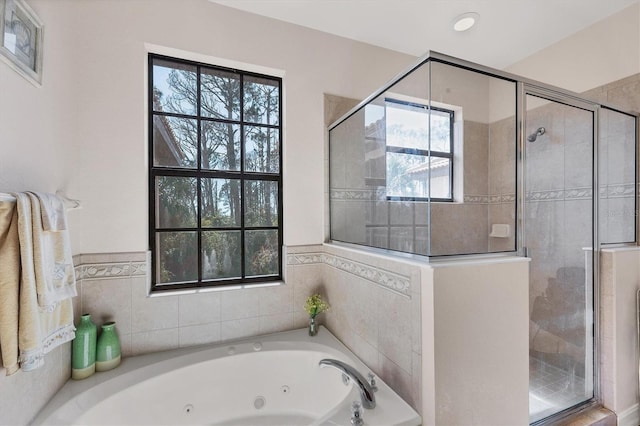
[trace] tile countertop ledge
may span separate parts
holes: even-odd
[[[419,266],[425,266],[432,267],[458,265],[490,263],[505,263],[523,261],[530,261],[530,258],[518,256],[514,253],[496,253],[457,255],[434,257],[429,258],[428,256],[416,255],[405,253],[383,252],[384,249],[371,248],[366,246],[353,246],[347,243],[333,242],[331,241],[321,244],[326,248],[330,250],[343,250],[347,252],[375,257],[387,260],[393,260]]]

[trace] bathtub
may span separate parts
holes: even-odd
[[[341,372],[333,368],[319,368],[319,361],[325,358],[337,359],[353,366],[365,377],[370,370],[325,328],[321,327],[317,336],[309,337],[306,329],[261,336],[222,344],[174,350],[126,358],[117,369],[100,373],[81,381],[68,381],[35,418],[34,425],[326,425],[350,425],[352,401],[360,401],[360,394],[352,380],[345,384]],[[377,377],[376,408],[363,410],[364,425],[420,425],[421,417],[380,379]]]

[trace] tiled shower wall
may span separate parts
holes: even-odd
[[[515,247],[515,217],[516,157],[516,145],[514,141],[515,132],[515,120],[513,116],[489,124],[488,170],[489,218],[489,227],[493,224],[505,224],[510,226],[510,232],[509,237],[489,237],[488,248],[489,252],[512,251]]]
[[[547,357],[562,367],[578,358],[568,359],[562,346],[581,349],[584,344],[584,331],[563,322],[560,328],[550,318],[580,317],[585,307],[574,312],[565,300],[585,300],[585,277],[591,283],[588,273],[590,266],[585,264],[587,252],[583,249],[591,246],[592,197],[592,135],[585,123],[590,123],[590,113],[563,105],[547,104],[527,113],[528,120],[526,134],[530,134],[539,126],[544,126],[548,131],[533,144],[527,144],[528,184],[526,197],[527,243],[532,259],[530,285],[530,313],[533,322],[550,333],[545,334],[532,333],[531,348],[546,348],[535,355]],[[601,109],[602,116],[599,124],[600,147],[599,152],[599,236],[602,243],[633,242],[633,227],[636,222],[634,184],[634,134],[633,119]],[[591,98],[632,111],[640,111],[640,75],[635,75],[585,93]]]
[[[489,204],[490,200],[488,183],[489,169],[489,125],[465,119],[463,127],[464,142],[463,146],[464,172],[464,201],[459,203],[431,203],[431,252],[435,254],[486,253],[489,237]],[[409,209],[412,203],[407,203]]]
[[[463,153],[458,159],[464,159],[464,199],[454,203],[435,203],[387,201],[384,186],[369,184],[372,175],[384,178],[384,133],[378,136],[380,146],[374,146],[371,137],[365,138],[364,119],[364,110],[360,110],[347,121],[333,130],[333,137],[342,143],[332,145],[332,157],[335,163],[329,172],[332,187],[329,192],[332,208],[331,216],[333,236],[336,240],[420,254],[435,254],[486,253],[489,248],[499,251],[514,250],[513,232],[515,221],[515,151],[513,123],[506,119],[497,126],[467,120],[463,122],[464,136]],[[509,238],[489,237],[492,222],[510,225],[512,232]],[[507,166],[490,161],[490,157],[506,161]],[[339,98],[333,96],[332,105],[340,105]],[[354,104],[351,100],[344,100],[348,105]],[[433,226],[429,228],[429,213]],[[365,218],[358,222],[357,218]]]
[[[417,409],[420,398],[420,341],[419,268],[382,257],[374,257],[331,245],[287,247],[285,284],[274,286],[155,297],[147,297],[147,271],[144,252],[79,256],[76,270],[80,291],[76,314],[89,312],[97,325],[107,321],[116,321],[124,356],[137,355],[156,351],[231,340],[251,336],[306,327],[309,321],[303,304],[310,293],[319,292],[326,296],[333,309],[318,318],[378,375]]]

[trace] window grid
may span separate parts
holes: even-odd
[[[151,291],[159,291],[229,285],[248,284],[282,279],[282,246],[283,242],[282,227],[283,207],[282,194],[282,78],[221,67],[153,54],[148,55],[149,104],[149,244],[152,255],[152,284]],[[161,116],[197,120],[197,150],[196,169],[154,165],[154,118]],[[155,60],[161,60],[164,64],[169,63],[190,65],[196,67],[196,110],[195,115],[166,111],[157,111],[154,107],[154,64]],[[196,179],[197,214],[196,227],[173,227],[161,226],[157,221],[157,196],[156,185],[157,177],[191,177]],[[159,250],[157,237],[161,234],[172,232],[195,232],[197,237],[197,281],[160,283],[158,278]],[[240,226],[202,226],[202,180],[207,178],[232,179],[239,181],[240,207]],[[210,231],[240,231],[240,278],[220,279],[203,279],[203,233]],[[210,71],[223,71],[239,75],[239,108],[240,116],[238,120],[204,116],[202,109],[202,94],[201,77],[204,69]],[[239,171],[227,170],[204,169],[202,162],[203,123],[209,122],[239,125],[240,148]],[[278,174],[249,171],[245,171],[245,126],[253,126],[263,129],[273,129],[278,131]],[[278,107],[278,125],[245,120],[244,102],[245,76],[260,78],[277,84]],[[245,226],[245,182],[247,181],[277,182],[277,226]],[[246,264],[246,231],[277,230],[277,274],[273,274],[247,277]]]
[[[426,111],[438,111],[448,114],[449,118],[449,152],[438,151],[426,149],[411,148],[403,146],[390,145],[386,145],[386,153],[406,154],[425,157],[428,161],[431,158],[441,158],[449,160],[449,191],[450,197],[445,198],[429,197],[396,196],[392,195],[387,195],[386,199],[389,201],[422,201],[445,202],[453,202],[454,174],[454,145],[453,141],[454,135],[454,111],[442,108],[387,98],[384,102],[405,106],[409,106],[422,109]]]

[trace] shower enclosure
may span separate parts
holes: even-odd
[[[633,244],[636,240],[636,116],[573,93],[440,54],[431,52],[330,126],[329,165],[330,239],[336,241],[404,253],[432,262],[461,259],[469,255],[529,256],[530,260],[530,423],[543,423],[582,404],[598,400],[598,297],[599,251],[602,244]]]

